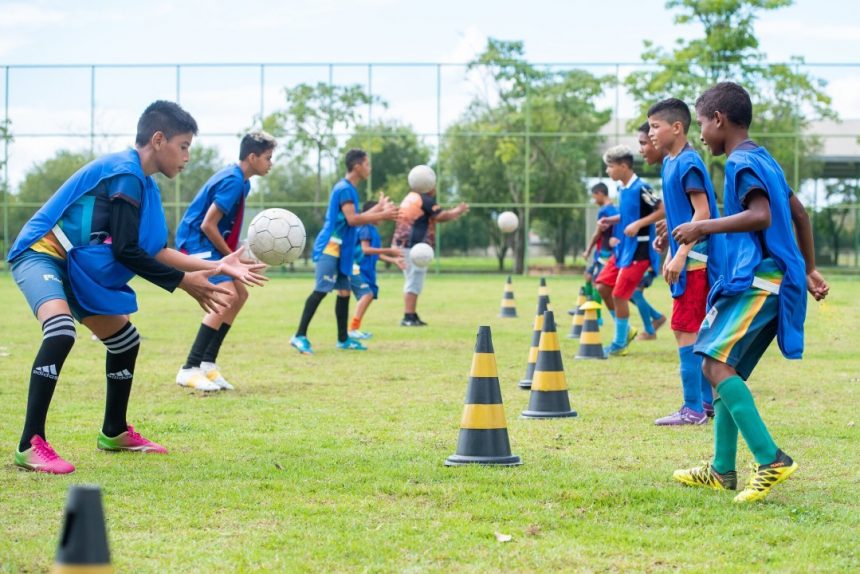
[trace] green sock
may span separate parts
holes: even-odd
[[[739,376],[735,375],[724,380],[717,387],[717,392],[730,413],[734,422],[754,456],[759,465],[773,463],[777,457],[777,447],[766,427],[757,409],[752,395],[746,384]]]
[[[715,450],[711,468],[720,474],[724,474],[729,471],[736,470],[736,463],[738,432],[738,428],[733,419],[731,414],[721,398],[717,397],[714,401],[713,406],[715,414],[714,419],[714,440]]]

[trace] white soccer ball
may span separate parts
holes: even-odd
[[[285,209],[277,208],[271,208],[263,211],[254,217],[249,226],[247,244],[252,254],[263,263],[273,266],[281,265],[296,260],[303,252],[306,240],[306,233],[302,221],[293,213]]]
[[[519,223],[518,215],[510,211],[500,213],[497,219],[497,224],[500,230],[504,233],[511,233],[517,230]]]
[[[414,245],[410,250],[409,257],[414,266],[421,268],[425,268],[429,266],[434,257],[434,250],[429,244],[421,242]]]
[[[426,165],[419,165],[412,168],[408,175],[408,183],[411,190],[420,193],[424,193],[428,192],[436,186],[436,175],[433,169]]]

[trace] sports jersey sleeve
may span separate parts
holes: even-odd
[[[372,241],[372,233],[369,225],[363,225],[359,230],[358,235],[359,241]]]
[[[759,190],[766,195],[769,195],[765,185],[752,169],[748,168],[744,168],[736,175],[736,185],[735,187],[739,201],[746,207],[749,193],[753,190]]]
[[[693,165],[682,178],[682,183],[685,194],[696,193],[704,193],[706,189],[704,181],[704,177],[699,168]]]
[[[108,196],[111,201],[115,199],[120,198],[135,206],[140,206],[143,189],[142,184],[138,178],[129,174],[123,174],[110,178],[106,183]]]
[[[244,192],[244,182],[235,177],[226,177],[215,186],[213,198],[213,202],[219,210],[225,215],[230,213],[239,201],[243,198]]]

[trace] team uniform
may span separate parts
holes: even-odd
[[[379,256],[375,254],[369,255],[364,253],[362,247],[362,241],[368,241],[371,248],[382,248],[382,240],[376,226],[372,224],[367,224],[358,228],[358,242],[356,246],[354,259],[357,263],[353,263],[353,273],[351,277],[351,289],[357,301],[368,293],[372,294],[374,299],[378,298],[379,288],[377,284],[376,266]]]
[[[349,226],[341,208],[344,204],[353,203],[357,214],[359,210],[359,198],[357,189],[344,177],[333,187],[323,227],[315,240],[312,259],[316,262],[314,291],[327,293],[333,290],[349,290],[353,267],[357,237],[357,228]]]
[[[620,240],[622,235],[619,225],[612,225],[603,230],[597,243],[591,264],[585,270],[592,276],[593,280],[597,278],[612,256],[615,250],[610,245],[611,238],[614,237]],[[598,220],[614,216],[620,213],[618,207],[613,204],[608,204],[600,207],[597,216]],[[593,293],[587,293],[594,297],[597,293],[596,289],[592,289]],[[592,287],[589,283],[588,288]]]

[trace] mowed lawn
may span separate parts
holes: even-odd
[[[809,303],[806,359],[784,361],[774,343],[750,381],[758,404],[779,445],[799,461],[800,470],[761,504],[732,505],[732,494],[684,488],[671,480],[672,471],[711,456],[713,427],[656,428],[652,421],[680,406],[676,346],[667,325],[656,341],[635,343],[628,357],[603,361],[573,361],[578,344],[567,339],[570,309],[581,281],[578,277],[548,277],[552,306],[556,309],[571,403],[579,418],[538,421],[518,418],[529,399],[516,385],[524,373],[539,279],[514,277],[519,319],[497,319],[504,283],[502,275],[431,275],[418,309],[428,328],[401,328],[401,278],[382,276],[382,298],[372,306],[364,326],[375,334],[366,353],[336,351],[333,298],[324,301],[308,333],[317,355],[300,357],[288,344],[312,284],[311,276],[278,277],[256,290],[230,334],[219,361],[237,391],[206,396],[179,387],[173,382],[199,324],[201,312],[185,293],[170,295],[138,280],[140,311],[133,320],[144,337],[130,408],[130,422],[145,435],[169,447],[169,456],[100,453],[95,447],[104,407],[104,349],[83,329],[62,374],[48,421],[48,439],[78,470],[70,476],[56,477],[17,471],[12,462],[25,410],[28,374],[41,334],[8,272],[0,280],[0,572],[44,572],[53,564],[67,488],[78,483],[98,484],[102,488],[114,567],[122,573],[207,572],[847,572],[860,570],[860,333],[860,279],[835,278],[826,304]],[[442,466],[454,451],[478,325],[491,325],[512,448],[525,464],[515,468]],[[660,280],[647,294],[660,310],[669,310],[668,290]],[[741,443],[739,473],[745,482],[752,457]],[[602,336],[609,342],[612,324],[608,321]]]

